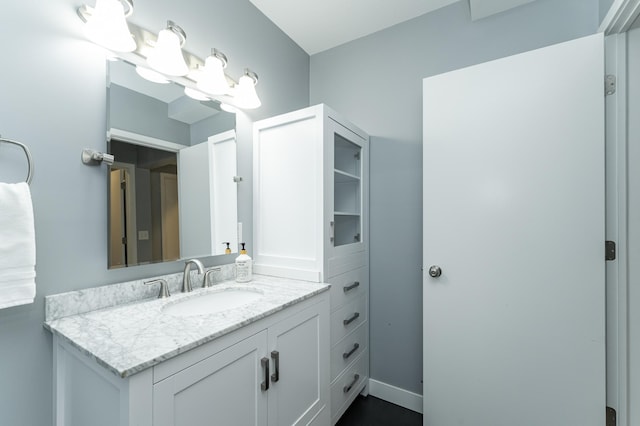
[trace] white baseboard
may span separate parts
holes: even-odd
[[[369,379],[369,394],[377,398],[387,401],[405,408],[423,414],[423,396],[373,379]]]

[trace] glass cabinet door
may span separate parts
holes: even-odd
[[[362,144],[358,137],[345,129],[340,129],[344,131],[333,131],[334,162],[334,178],[333,245],[337,247],[362,242],[362,227],[363,223],[362,216],[363,207],[362,192]]]

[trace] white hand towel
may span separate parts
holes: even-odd
[[[24,304],[33,303],[36,291],[35,282],[35,237],[33,209],[29,185],[25,183],[9,184],[0,182],[0,309]]]

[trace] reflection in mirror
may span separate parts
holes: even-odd
[[[108,101],[108,152],[115,156],[115,162],[109,172],[109,211],[108,268],[116,268],[196,257],[201,257],[226,254],[227,242],[232,252],[237,252],[237,185],[234,180],[236,173],[235,115],[220,110],[219,104],[213,101],[198,101],[185,96],[183,87],[175,83],[159,84],[144,80],[135,71],[135,67],[122,61],[109,62]]]

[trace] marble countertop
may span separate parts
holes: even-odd
[[[194,290],[190,293],[178,293],[166,299],[151,299],[68,316],[47,321],[45,327],[71,344],[109,370],[121,377],[129,376],[265,317],[328,290],[329,285],[267,276],[254,275],[252,282],[239,284],[234,281],[224,281],[210,288]],[[212,314],[188,316],[175,316],[162,311],[165,306],[186,298],[196,297],[213,292],[225,291],[234,288],[242,288],[262,293],[262,297],[257,301],[244,306]]]

